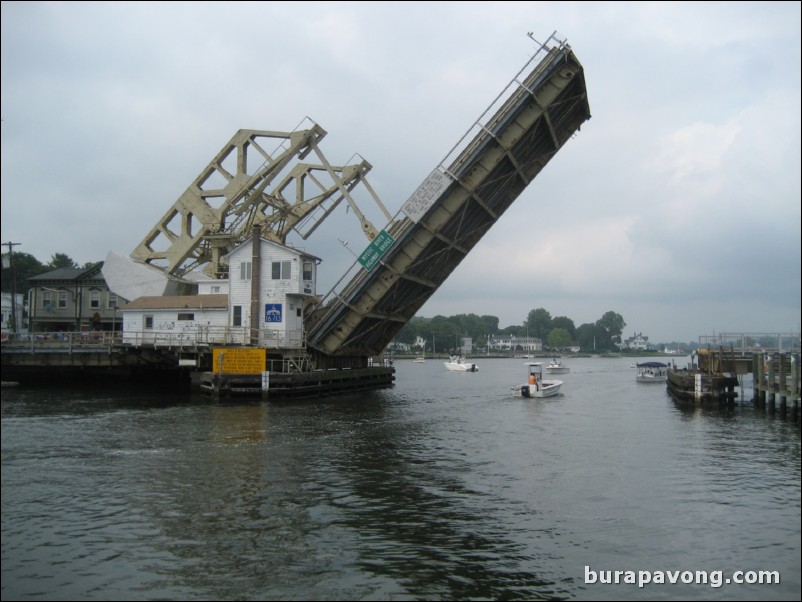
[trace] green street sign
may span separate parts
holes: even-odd
[[[394,243],[395,239],[384,230],[382,230],[367,247],[359,257],[359,261],[366,270],[370,271],[385,253]]]

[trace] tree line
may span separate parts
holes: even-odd
[[[576,344],[584,350],[617,351],[626,323],[621,315],[613,311],[607,311],[596,322],[583,324],[577,327],[570,318],[563,316],[552,317],[549,311],[541,307],[530,311],[522,324],[499,328],[499,317],[489,315],[463,314],[448,316],[438,315],[432,318],[414,317],[401,328],[394,341],[414,346],[419,336],[426,342],[426,349],[435,352],[452,352],[459,349],[461,337],[471,337],[474,348],[486,348],[490,338],[498,336],[533,337],[540,338],[545,349],[566,349]]]
[[[26,294],[31,287],[29,279],[35,276],[60,268],[77,268],[81,267],[68,255],[63,253],[54,253],[48,263],[42,263],[32,255],[24,252],[13,252],[13,254],[3,253],[2,258],[1,291],[8,293],[14,291],[18,294]],[[100,262],[89,262],[82,267],[86,270]]]

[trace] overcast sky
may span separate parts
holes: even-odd
[[[3,2],[2,7],[2,241],[47,263],[54,253],[65,253],[80,263],[104,260],[109,250],[129,254],[239,128],[292,131],[307,117],[329,132],[320,146],[331,163],[345,165],[358,153],[374,166],[367,179],[393,215],[537,49],[527,32],[543,41],[555,30],[566,39],[583,65],[592,116],[507,211],[417,315],[472,313],[498,316],[502,327],[523,322],[530,310],[543,307],[554,317],[567,315],[578,326],[614,310],[626,320],[625,337],[640,331],[653,342],[689,341],[722,332],[798,332],[800,328],[800,2],[693,3],[625,2],[297,2]],[[324,260],[320,267],[324,293],[354,260],[338,237],[359,251],[368,243],[346,207],[303,245]],[[379,230],[386,224],[380,213],[368,213]]]

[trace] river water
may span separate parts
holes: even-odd
[[[398,361],[395,388],[347,397],[298,402],[212,401],[200,395],[134,391],[125,383],[115,389],[7,388],[2,393],[2,600],[538,600],[800,600],[800,425],[741,403],[731,410],[682,408],[667,395],[663,385],[637,384],[630,359],[570,358],[561,396],[547,399],[515,399],[509,388],[526,380],[524,359],[477,359],[479,373],[448,373],[440,360]],[[626,583],[626,579],[659,580],[661,573],[666,583]]]

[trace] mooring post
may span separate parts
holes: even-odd
[[[800,358],[800,353],[791,354],[791,383],[790,388],[792,403],[792,419],[796,422],[799,418],[800,386],[799,364]]]
[[[778,390],[780,410],[783,415],[785,415],[787,408],[787,381],[786,358],[786,353],[778,353],[779,373],[779,379]]]
[[[765,380],[764,361],[763,354],[754,353],[753,356],[753,400],[756,407],[763,408],[765,407],[766,400],[765,389]]]

